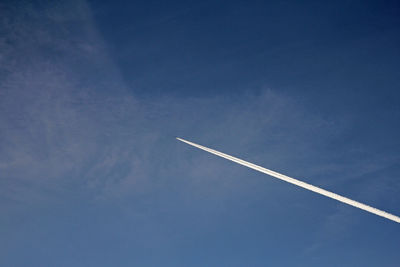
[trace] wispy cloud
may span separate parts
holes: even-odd
[[[257,94],[248,92],[245,88],[240,96],[220,96],[200,97],[160,96],[149,99],[140,99],[134,93],[134,88],[127,88],[120,76],[117,66],[113,63],[93,22],[89,8],[84,1],[77,1],[72,4],[50,5],[43,8],[26,5],[7,10],[1,21],[4,32],[0,40],[1,61],[0,100],[0,154],[1,196],[8,201],[2,202],[2,210],[16,203],[26,203],[38,198],[44,201],[58,197],[58,192],[70,188],[93,199],[121,198],[150,191],[168,183],[168,179],[179,175],[189,177],[182,183],[195,193],[222,197],[225,191],[216,192],[206,186],[222,175],[222,165],[209,162],[204,154],[187,154],[175,141],[174,136],[189,137],[236,154],[245,155],[247,159],[299,177],[309,177],[310,181],[322,185],[335,183],[329,172],[344,173],[348,170],[353,170],[354,164],[360,166],[369,160],[353,160],[349,162],[333,162],[334,158],[323,156],[351,125],[351,120],[331,121],[307,110],[300,101],[267,88]],[[233,180],[228,184],[221,184],[219,190],[241,190],[242,186]],[[394,160],[390,158],[383,161],[378,161],[377,168]],[[229,174],[234,177],[242,173],[230,169]]]

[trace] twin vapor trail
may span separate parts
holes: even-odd
[[[263,173],[267,174],[276,178],[306,189],[352,206],[366,211],[393,221],[399,223],[400,223],[400,217],[356,201],[326,190],[301,181],[273,171],[254,164],[232,156],[226,154],[203,146],[194,143],[180,138],[176,138],[180,141],[208,152],[239,164]]]

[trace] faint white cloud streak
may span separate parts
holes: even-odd
[[[203,150],[226,159],[255,170],[269,175],[279,179],[298,186],[333,199],[349,205],[366,211],[393,221],[399,223],[400,223],[400,217],[364,204],[348,198],[307,183],[301,181],[287,176],[251,163],[229,155],[194,143],[177,137],[178,140]]]

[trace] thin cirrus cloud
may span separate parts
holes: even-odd
[[[43,2],[38,6],[26,4],[12,5],[1,14],[0,25],[5,34],[0,35],[0,228],[1,238],[0,264],[7,266],[53,265],[96,266],[119,264],[111,261],[119,258],[121,266],[130,265],[136,256],[149,260],[132,265],[156,266],[167,262],[163,256],[180,261],[183,254],[189,256],[198,253],[193,261],[187,260],[182,266],[192,266],[195,260],[201,266],[205,254],[232,259],[232,263],[241,257],[243,262],[258,255],[261,260],[267,259],[266,250],[280,258],[280,251],[301,251],[311,246],[312,253],[331,245],[334,239],[343,240],[351,235],[356,241],[360,237],[354,224],[360,217],[357,209],[349,209],[344,205],[326,207],[323,202],[313,203],[312,209],[305,200],[310,194],[294,194],[289,190],[275,190],[281,184],[265,179],[243,179],[244,175],[255,175],[240,168],[226,168],[225,162],[210,161],[205,153],[189,153],[174,141],[175,136],[191,136],[202,143],[216,144],[227,152],[231,147],[250,161],[267,163],[270,168],[308,178],[309,182],[375,206],[394,210],[399,186],[392,175],[398,170],[381,172],[398,162],[393,149],[376,151],[373,144],[360,142],[353,134],[360,134],[354,126],[358,114],[327,116],[316,111],[303,98],[262,85],[255,91],[243,87],[231,94],[229,89],[195,96],[189,94],[199,89],[187,88],[186,96],[161,91],[144,97],[126,84],[116,58],[108,50],[85,1],[62,2]],[[382,231],[380,218],[373,216],[364,227],[374,227],[373,218],[377,219],[373,239],[390,232],[391,224]],[[286,217],[272,215],[282,213],[281,204],[288,204],[293,211]],[[152,251],[156,257],[146,258],[147,251]],[[157,257],[161,264],[147,264]],[[140,70],[143,62],[132,62]],[[147,74],[154,79],[158,78],[156,72]],[[274,234],[283,228],[288,229],[282,234]]]
[[[95,199],[105,200],[133,195],[154,190],[178,173],[189,173],[192,178],[211,179],[221,172],[221,167],[212,165],[214,172],[207,172],[206,168],[192,168],[191,159],[180,159],[178,149],[169,139],[177,133],[183,136],[201,136],[203,140],[223,142],[227,146],[234,144],[241,151],[249,153],[256,158],[264,158],[277,167],[283,166],[286,161],[298,162],[290,165],[293,170],[302,170],[306,161],[319,161],[318,167],[310,168],[307,173],[317,176],[328,169],[344,173],[354,166],[366,166],[367,172],[385,166],[394,160],[374,155],[375,165],[365,164],[367,160],[352,160],[332,163],[329,157],[321,160],[322,148],[332,140],[338,140],[351,124],[351,119],[332,122],[308,110],[299,102],[272,89],[263,89],[256,93],[248,93],[244,87],[242,96],[211,95],[200,97],[184,97],[167,95],[141,99],[124,83],[117,66],[110,57],[92,18],[91,11],[85,1],[75,1],[74,4],[50,5],[41,14],[32,6],[10,8],[4,17],[15,19],[0,21],[7,34],[1,36],[0,48],[2,52],[0,68],[2,68],[0,99],[0,146],[1,194],[7,201],[1,203],[3,209],[8,209],[16,203],[27,203],[34,199],[51,202],[55,195],[69,188]],[[190,189],[201,191],[208,188],[189,185]],[[274,156],[268,156],[261,147],[267,147]],[[77,29],[70,26],[75,24],[82,25]]]
[[[196,132],[211,140],[220,137],[200,129],[211,128],[227,137],[227,142],[236,142],[237,134],[243,136],[242,140],[263,138],[268,130],[272,142],[284,134],[280,129],[277,118],[291,121],[297,127],[296,119],[291,119],[291,113],[306,116],[300,107],[292,106],[295,111],[284,109],[284,105],[290,105],[290,100],[270,90],[254,95],[247,95],[239,99],[214,96],[199,98],[185,98],[169,96],[140,100],[126,87],[118,72],[118,68],[110,59],[92,21],[89,7],[82,1],[72,7],[67,4],[49,7],[43,16],[37,18],[34,6],[8,10],[8,16],[16,17],[11,24],[3,21],[5,30],[11,34],[2,36],[1,48],[3,52],[1,66],[5,75],[0,81],[2,86],[0,104],[2,109],[0,131],[2,146],[0,167],[7,175],[2,181],[3,195],[12,202],[31,195],[46,198],[47,192],[60,189],[67,184],[82,187],[96,198],[104,198],[134,193],[142,187],[147,187],[152,176],[161,171],[151,166],[151,159],[164,162],[168,153],[159,153],[155,145],[178,130],[183,134]],[[310,117],[303,125],[321,124],[320,118]],[[69,29],[69,23],[82,23],[79,31]],[[20,186],[25,183],[33,183],[39,186]],[[297,133],[305,135],[304,128],[299,128]],[[246,147],[246,142],[242,141],[242,147]],[[71,9],[77,12],[63,12]],[[280,148],[282,157],[285,152]]]

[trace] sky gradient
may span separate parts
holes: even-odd
[[[395,223],[301,189],[190,147],[176,140],[178,136],[246,160],[400,216],[400,21],[400,5],[395,1],[196,1],[74,1],[3,1],[0,5],[0,185],[0,266],[399,266],[400,226]]]

